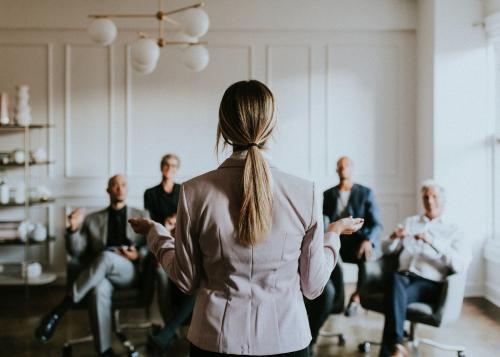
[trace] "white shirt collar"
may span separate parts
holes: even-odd
[[[425,214],[422,214],[420,218],[420,222],[424,223],[428,223],[433,222],[443,223],[443,216],[441,215],[431,220],[432,219],[428,218]]]

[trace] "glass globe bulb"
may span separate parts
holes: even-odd
[[[110,19],[104,18],[98,18],[93,21],[89,26],[87,30],[89,36],[94,42],[104,46],[110,45],[115,39],[117,34],[117,30],[115,24]]]
[[[187,48],[184,52],[184,64],[190,69],[194,71],[200,71],[204,69],[208,65],[209,61],[209,53],[205,46],[199,45],[192,45]]]
[[[160,54],[160,49],[156,42],[152,39],[145,38],[141,38],[134,43],[131,48],[131,55],[132,61],[139,65],[148,66],[158,61]]]
[[[137,73],[146,75],[151,73],[156,69],[157,63],[158,62],[154,62],[150,64],[144,65],[142,65],[133,61],[132,62],[132,67]]]
[[[205,11],[200,8],[192,8],[182,13],[181,23],[183,24],[183,28],[186,33],[191,36],[196,37],[200,37],[206,34],[208,30],[209,26],[209,18]]]

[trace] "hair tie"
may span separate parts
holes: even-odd
[[[254,146],[260,147],[259,146],[257,143],[250,143],[245,147],[248,149]]]

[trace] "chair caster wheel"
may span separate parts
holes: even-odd
[[[345,346],[346,342],[346,341],[343,335],[341,335],[339,336],[338,345],[341,346]]]
[[[358,348],[359,352],[365,353],[369,353],[371,350],[371,346],[370,342],[364,342],[360,344],[359,343]]]
[[[128,351],[127,354],[128,357],[139,357],[139,352],[137,351]]]
[[[72,346],[70,345],[66,346],[65,345],[62,349],[62,357],[71,357],[72,355]]]
[[[457,357],[466,357],[466,355],[464,351],[458,351],[457,355],[459,356]]]

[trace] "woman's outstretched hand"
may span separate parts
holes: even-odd
[[[347,218],[343,218],[329,224],[327,230],[329,232],[334,232],[340,235],[349,235],[359,230],[363,226],[364,220],[363,218],[355,218],[349,217]]]
[[[149,231],[154,224],[152,220],[144,218],[132,218],[128,220],[130,224],[135,233],[143,235],[148,235]]]

